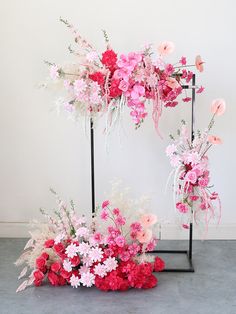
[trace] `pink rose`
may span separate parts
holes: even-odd
[[[46,240],[44,244],[45,248],[49,248],[53,247],[54,243],[54,240],[53,239],[49,239],[47,240]]]
[[[118,245],[116,246],[123,247],[124,247],[125,243],[125,238],[123,236],[119,236],[115,238],[115,243]]]
[[[56,286],[60,285],[59,284],[59,276],[55,273],[51,271],[49,271],[48,274],[48,279],[51,284],[51,285]]]
[[[37,258],[36,261],[36,266],[39,270],[43,270],[45,267],[46,263],[46,259],[41,256]]]
[[[129,85],[126,81],[122,80],[119,85],[119,87],[118,85],[119,89],[123,91],[124,92],[126,92],[128,89]]]
[[[195,171],[191,171],[187,172],[187,173],[185,177],[185,179],[188,183],[189,182],[193,184],[195,184],[197,180],[197,176]]]
[[[51,270],[56,273],[60,271],[59,270],[61,269],[61,264],[58,262],[54,262],[51,266]]]
[[[200,178],[198,181],[198,185],[201,187],[206,187],[208,185],[209,181],[209,179],[207,178]]]

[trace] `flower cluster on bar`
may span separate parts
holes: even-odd
[[[107,200],[103,202],[101,208],[97,208],[97,215],[90,223],[85,216],[76,216],[73,202],[69,208],[57,197],[58,201],[58,209],[55,213],[55,217],[47,214],[43,209],[42,214],[47,217],[47,223],[39,226],[31,233],[31,237],[26,246],[24,252],[17,261],[16,265],[26,264],[19,277],[20,279],[28,274],[28,278],[18,287],[17,292],[21,291],[31,285],[40,286],[47,281],[53,286],[71,285],[74,289],[80,286],[90,287],[95,286],[102,291],[117,290],[126,290],[130,288],[141,288],[146,289],[156,287],[157,279],[153,272],[161,271],[165,268],[163,260],[148,253],[156,247],[157,240],[153,233],[153,229],[157,221],[157,217],[153,214],[143,213],[138,216],[136,220],[130,220],[125,214],[125,209],[115,207]]]
[[[148,106],[152,107],[152,116],[155,127],[158,131],[158,125],[159,119],[162,113],[163,106],[168,107],[174,107],[179,103],[178,96],[182,94],[182,99],[185,103],[191,101],[191,97],[188,97],[182,86],[187,84],[191,81],[193,74],[189,67],[194,66],[199,72],[203,71],[203,62],[200,56],[196,57],[194,64],[187,64],[186,57],[181,57],[179,61],[174,64],[168,63],[164,58],[174,51],[174,44],[171,42],[162,42],[154,52],[151,45],[147,46],[141,51],[118,55],[111,47],[106,32],[104,32],[107,46],[105,51],[99,54],[95,48],[83,38],[74,27],[65,20],[61,19],[72,32],[75,39],[76,45],[75,49],[69,48],[70,52],[76,57],[74,63],[68,63],[64,65],[58,65],[47,62],[50,66],[50,76],[54,81],[62,83],[65,97],[59,99],[59,107],[62,107],[74,117],[84,115],[90,117],[94,117],[98,114],[105,114],[107,118],[106,129],[112,125],[119,119],[125,108],[128,107],[131,117],[137,129],[145,119],[148,113]],[[201,93],[205,89],[201,86],[197,88],[197,93]]]
[[[202,132],[198,131],[193,134],[190,134],[185,122],[186,121],[182,121],[182,127],[177,132],[178,138],[176,138],[172,135],[170,136],[173,141],[166,149],[166,153],[170,160],[170,162],[174,169],[171,174],[174,179],[174,205],[177,211],[181,216],[181,221],[184,228],[189,228],[189,223],[195,221],[198,225],[204,223],[206,230],[211,219],[215,219],[220,220],[221,212],[221,203],[217,192],[211,192],[209,165],[209,160],[207,154],[210,148],[217,144],[221,144],[222,140],[217,136],[210,134],[212,128],[215,122],[215,117],[223,114],[226,106],[224,99],[217,99],[212,102],[211,111],[213,115],[207,128]]]

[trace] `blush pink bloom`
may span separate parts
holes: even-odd
[[[134,232],[138,232],[142,230],[142,227],[140,223],[139,222],[135,222],[131,224],[130,227],[133,233]]]
[[[174,43],[170,41],[165,41],[161,43],[158,47],[158,51],[160,55],[165,56],[170,54],[174,51],[175,47]]]
[[[187,173],[185,177],[185,179],[188,183],[189,182],[193,184],[195,184],[197,180],[197,176],[195,171],[191,171],[187,172]]]
[[[182,56],[180,60],[179,61],[180,64],[184,66],[187,64],[186,57]]]
[[[157,221],[157,216],[153,214],[145,214],[140,217],[140,222],[143,227],[148,227],[155,224]]]
[[[143,230],[137,233],[137,235],[136,239],[141,243],[146,243],[150,242],[150,241],[152,237],[152,230],[148,229],[144,229],[146,230]]]
[[[124,237],[120,235],[121,236],[119,236],[115,238],[115,243],[118,245],[116,246],[123,247],[124,247],[125,243],[125,238]]]
[[[207,187],[207,186],[209,182],[209,178],[200,178],[198,181],[198,185],[201,187]]]
[[[126,92],[128,90],[129,86],[128,82],[127,82],[123,80],[122,80],[119,85],[120,86],[118,86],[120,90],[123,90],[121,91]]]
[[[113,214],[117,216],[120,215],[120,210],[118,208],[114,208],[113,210]]]
[[[213,135],[209,135],[208,137],[208,141],[213,144],[217,145],[218,144],[222,144],[222,142],[221,138]]]
[[[179,211],[181,213],[187,213],[188,212],[188,208],[187,205],[181,202],[178,202],[176,205],[176,207]]]
[[[222,115],[225,111],[226,107],[226,104],[224,99],[216,99],[212,101],[211,108],[211,112],[216,115],[218,116]]]
[[[203,86],[201,86],[197,89],[196,93],[200,93],[199,94],[203,92],[205,89]]]
[[[199,198],[199,196],[193,195],[191,197],[190,195],[190,200],[193,201],[197,201]]]
[[[203,63],[202,59],[200,55],[197,55],[195,59],[195,65],[196,67],[199,72],[203,72],[204,68],[203,66],[204,62]]]
[[[115,223],[119,226],[125,225],[126,221],[126,219],[122,216],[121,215],[117,216],[117,218],[115,219]]]

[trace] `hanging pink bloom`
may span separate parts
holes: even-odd
[[[201,187],[207,187],[209,182],[209,178],[200,178],[198,181],[198,185]]]
[[[187,224],[182,224],[182,227],[185,229],[189,229],[189,225]]]
[[[199,94],[203,92],[205,89],[203,86],[201,86],[197,89],[196,93],[200,93]]]
[[[161,43],[158,47],[158,51],[160,55],[165,56],[170,54],[174,51],[175,47],[174,43],[170,41],[165,41]]]
[[[212,101],[211,108],[211,112],[216,115],[218,116],[222,115],[225,111],[226,107],[226,104],[224,99],[216,99]]]
[[[101,215],[100,216],[102,220],[107,220],[109,218],[109,214],[107,210],[105,209],[104,208],[101,212]]]
[[[180,60],[179,61],[180,64],[184,66],[187,64],[186,57],[182,56]]]
[[[178,82],[175,78],[171,77],[168,77],[167,80],[167,84],[170,88],[174,89],[179,87],[180,86]]]
[[[187,213],[188,211],[189,210],[187,205],[181,202],[178,202],[176,205],[176,207],[179,211],[181,213]]]
[[[203,63],[202,59],[200,55],[197,55],[195,59],[195,65],[196,67],[199,72],[203,72],[204,68],[203,66],[204,62]]]
[[[218,144],[222,144],[222,142],[221,138],[213,135],[209,135],[208,137],[208,141],[213,144],[218,145]]]
[[[137,233],[137,240],[141,243],[147,243],[151,240],[152,236],[152,230],[148,229],[144,230],[143,230]]]
[[[109,200],[107,200],[102,203],[102,207],[103,209],[108,206],[110,205],[110,204]]]
[[[144,214],[140,217],[140,221],[141,225],[145,228],[146,227],[148,227],[155,224],[157,221],[157,216],[153,214]]]
[[[199,198],[199,196],[193,195],[191,195],[190,198],[191,201],[197,201]]]
[[[184,103],[185,102],[190,102],[192,98],[190,97],[186,97],[182,99]]]
[[[114,208],[112,212],[113,212],[113,214],[117,216],[120,215],[120,211],[119,208]]]
[[[175,144],[171,144],[167,146],[166,151],[166,155],[169,157],[173,155],[175,152],[176,154],[177,148]]]

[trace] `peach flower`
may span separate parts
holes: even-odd
[[[163,56],[168,55],[172,53],[174,51],[175,47],[174,43],[169,41],[164,41],[166,42],[162,42],[158,47],[158,50],[159,54]]]
[[[147,227],[153,225],[157,222],[157,216],[153,214],[143,214],[140,218],[140,220],[139,220],[141,224],[143,227]]]
[[[200,55],[197,55],[195,59],[195,65],[196,67],[199,72],[203,72],[204,68],[203,66],[204,62],[203,63],[202,59]]]
[[[146,230],[143,230],[137,233],[137,237],[136,238],[139,242],[143,244],[143,243],[147,243],[151,240],[152,236],[152,230],[148,229],[144,229]]]
[[[216,99],[212,101],[211,108],[211,112],[216,115],[219,116],[223,114],[225,112],[226,108],[226,104],[224,99]]]
[[[208,141],[213,144],[222,144],[222,142],[221,138],[218,137],[213,135],[209,135],[208,137]]]

